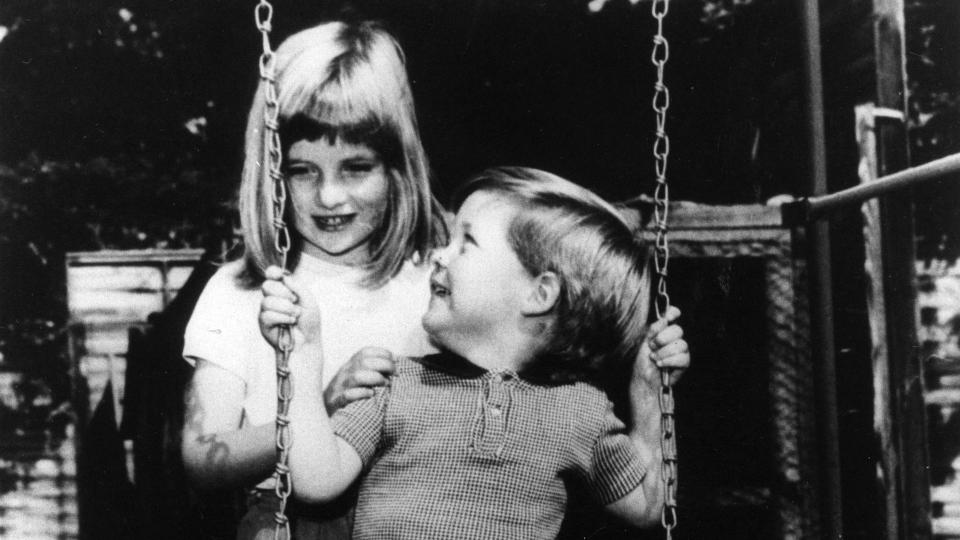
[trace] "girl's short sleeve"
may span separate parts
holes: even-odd
[[[219,269],[209,281],[199,297],[185,331],[183,356],[185,360],[193,365],[197,359],[203,359],[229,371],[248,382],[251,376],[246,360],[259,343],[252,343],[251,336],[261,340],[257,318],[259,310],[259,291],[242,289],[235,281],[237,263],[231,263]]]

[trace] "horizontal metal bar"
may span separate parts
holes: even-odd
[[[137,250],[109,250],[70,252],[66,254],[67,266],[98,265],[153,265],[161,263],[176,264],[193,264],[200,260],[204,253],[204,249],[141,249]]]
[[[960,152],[880,178],[873,182],[862,184],[831,194],[801,199],[781,205],[784,224],[789,226],[798,225],[821,218],[830,212],[844,206],[863,202],[872,198],[932,180],[941,179],[951,174],[960,173]]]

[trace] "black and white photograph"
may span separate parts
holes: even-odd
[[[960,1],[930,0],[4,0],[0,6],[0,540],[469,540],[698,540],[703,539],[960,540]]]

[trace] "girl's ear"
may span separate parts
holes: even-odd
[[[554,272],[547,271],[540,274],[532,279],[529,293],[523,303],[522,310],[523,315],[528,316],[540,316],[548,314],[553,310],[558,300],[561,288],[560,279]]]

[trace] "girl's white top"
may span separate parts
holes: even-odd
[[[359,286],[362,270],[352,267],[340,266],[303,254],[293,276],[313,293],[320,307],[322,326],[321,341],[324,355],[323,384],[327,385],[354,353],[366,346],[383,347],[396,355],[420,356],[437,351],[430,344],[420,322],[429,302],[429,264],[414,265],[409,260],[397,275],[380,288],[372,290]],[[276,362],[274,350],[260,334],[258,318],[262,296],[260,288],[246,289],[237,285],[236,277],[243,267],[243,261],[234,261],[221,267],[207,284],[198,301],[185,332],[184,358],[193,365],[198,357],[234,374],[244,382],[246,390],[243,406],[243,425],[261,425],[274,422],[276,413]]]

